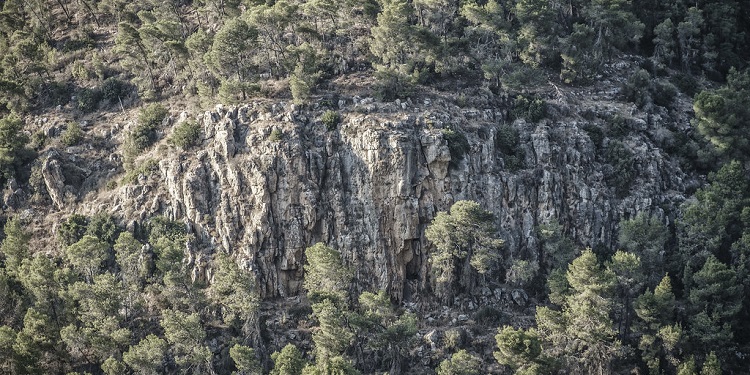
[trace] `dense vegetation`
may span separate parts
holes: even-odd
[[[679,92],[694,96],[696,134],[679,135],[662,146],[699,172],[708,172],[708,183],[681,207],[676,223],[665,224],[645,214],[621,221],[617,248],[582,249],[566,236],[563,223],[541,222],[536,234],[540,240],[540,259],[518,259],[504,249],[493,215],[474,202],[460,201],[437,215],[424,234],[430,242],[431,302],[450,305],[454,297],[495,280],[527,291],[539,302],[533,327],[510,324],[499,310],[483,309],[471,318],[497,334],[494,357],[507,374],[583,373],[715,374],[747,372],[750,353],[750,181],[748,177],[750,114],[750,2],[735,0],[572,0],[565,2],[545,0],[194,0],[139,1],[107,0],[0,0],[0,171],[0,182],[31,184],[31,164],[46,135],[28,132],[27,117],[58,109],[70,116],[60,141],[71,148],[86,142],[86,131],[78,121],[95,112],[139,108],[139,117],[122,145],[128,182],[155,162],[133,165],[136,157],[156,143],[172,102],[188,97],[204,105],[245,102],[253,97],[286,98],[303,107],[328,89],[331,82],[358,74],[375,78],[373,93],[384,101],[412,96],[425,86],[447,91],[472,85],[512,98],[510,117],[536,122],[548,116],[544,100],[523,90],[542,84],[586,85],[608,75],[613,62],[626,55],[637,55],[640,66],[623,84],[619,97],[639,108],[669,107]],[[341,374],[408,371],[419,359],[413,350],[421,317],[395,305],[384,291],[354,292],[356,281],[337,250],[320,243],[307,248],[304,284],[309,304],[288,309],[290,317],[309,323],[311,348],[289,345],[270,354],[254,277],[226,254],[212,254],[210,281],[190,274],[188,251],[194,243],[184,224],[157,217],[127,231],[111,217],[70,215],[58,226],[56,243],[49,248],[31,249],[26,217],[7,217],[0,253],[0,373],[202,373]],[[618,197],[626,195],[634,181],[633,153],[617,138],[626,126],[624,119],[613,117],[606,129],[586,129],[609,167],[604,176]],[[434,369],[439,375],[484,373],[488,366],[486,353],[475,353],[456,330],[444,336],[445,359]],[[502,124],[495,141],[510,172],[525,168],[517,129]],[[196,145],[202,129],[189,120],[176,126],[168,142],[184,150]],[[451,152],[453,169],[470,147],[460,130],[442,130]],[[333,132],[343,119],[330,109],[320,119]],[[285,135],[276,128],[268,138],[279,143]]]

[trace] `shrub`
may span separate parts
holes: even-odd
[[[130,140],[136,151],[142,151],[152,145],[156,140],[156,130],[169,113],[166,108],[158,104],[153,104],[140,111],[138,124],[130,135]]]
[[[376,82],[374,87],[375,91],[375,96],[380,99],[386,101],[390,101],[399,98],[405,98],[412,95],[414,89],[413,84],[414,78],[389,68],[378,67],[377,71],[375,72]]]
[[[158,162],[153,159],[148,159],[143,163],[136,168],[128,170],[122,180],[122,183],[125,184],[133,183],[137,180],[140,175],[145,175],[147,176],[154,172],[158,171]]]
[[[100,89],[102,96],[102,98],[111,102],[119,101],[123,95],[126,89],[125,84],[121,81],[113,77],[109,77],[102,84]]]
[[[15,176],[18,169],[27,161],[33,158],[33,153],[25,147],[29,143],[29,139],[23,131],[24,123],[18,116],[12,114],[4,118],[0,118],[0,174],[2,174],[2,178],[11,178]]]
[[[547,109],[546,102],[540,98],[532,96],[527,97],[520,95],[513,101],[513,108],[510,115],[515,119],[518,118],[523,118],[531,122],[537,122],[546,117],[547,115]]]
[[[655,82],[653,89],[653,96],[655,104],[668,108],[671,107],[678,92],[676,87],[668,81],[663,80],[659,80]]]
[[[520,135],[518,130],[509,125],[503,125],[499,127],[495,136],[495,146],[504,155],[505,166],[508,170],[514,172],[521,169],[525,166],[525,152],[519,147],[520,141]]]
[[[58,239],[62,246],[67,247],[77,242],[85,235],[88,224],[88,220],[86,216],[76,214],[72,214],[67,220],[60,224],[57,234]]]
[[[519,259],[513,261],[511,267],[507,270],[506,281],[510,284],[517,286],[522,287],[529,283],[538,274],[539,268],[538,263],[524,260],[517,260]]]
[[[596,125],[588,124],[583,127],[583,129],[587,134],[590,139],[597,149],[601,148],[605,137],[604,132],[602,128]]]
[[[326,127],[328,131],[334,130],[339,125],[341,121],[341,117],[339,113],[335,111],[331,110],[326,110],[321,117],[322,122]]]
[[[100,213],[92,217],[87,227],[86,234],[90,235],[110,244],[114,244],[121,231],[111,216],[104,213]]]
[[[272,142],[278,142],[282,140],[283,134],[281,130],[277,129],[273,129],[270,134],[268,139]]]
[[[78,92],[77,99],[77,107],[81,112],[87,113],[95,110],[98,104],[101,97],[100,91],[96,89],[83,88]]]
[[[695,77],[690,74],[684,73],[677,73],[670,77],[670,81],[675,86],[682,92],[683,92],[689,96],[693,96],[700,91],[700,85],[698,81]]]
[[[650,93],[651,81],[651,76],[646,70],[640,69],[632,74],[620,89],[620,94],[624,100],[634,103],[640,108],[641,108],[652,102],[652,98]]]
[[[76,122],[69,122],[66,129],[63,133],[61,137],[61,141],[64,145],[69,146],[73,146],[77,144],[82,140],[84,135],[81,126]]]
[[[645,69],[641,69],[632,74],[620,89],[620,94],[624,100],[631,102],[642,108],[652,103],[665,107],[670,107],[677,93],[677,88],[672,84],[664,80],[653,80],[650,74]]]
[[[47,137],[44,131],[40,130],[32,134],[31,138],[30,143],[31,148],[35,150],[39,150],[43,148],[45,146],[47,139]]]
[[[187,149],[197,144],[201,134],[201,128],[199,124],[193,121],[185,121],[175,127],[172,135],[168,142],[182,149]]]
[[[472,319],[478,323],[493,327],[498,325],[505,320],[504,314],[499,310],[493,307],[489,306],[483,306],[476,311],[473,316]]]
[[[443,137],[447,142],[451,158],[449,168],[453,169],[457,168],[470,148],[468,141],[464,134],[450,129],[445,129],[442,131]]]
[[[635,160],[632,152],[620,141],[612,140],[608,145],[605,154],[608,163],[613,167],[610,173],[606,176],[609,184],[614,187],[616,195],[623,198],[628,192],[633,182],[635,175]]]

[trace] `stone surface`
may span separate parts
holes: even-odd
[[[668,221],[670,208],[681,202],[688,177],[647,136],[653,129],[633,131],[622,140],[635,153],[637,176],[630,193],[619,199],[605,181],[603,159],[583,127],[605,125],[575,116],[537,123],[515,122],[520,135],[520,147],[525,153],[525,169],[509,171],[495,137],[507,111],[500,108],[464,110],[441,101],[426,100],[407,114],[394,103],[378,103],[369,98],[353,99],[351,107],[341,109],[342,123],[332,132],[317,120],[323,111],[300,110],[290,105],[254,103],[239,107],[220,106],[195,118],[203,127],[203,145],[186,152],[174,149],[149,157],[158,159],[159,173],[135,184],[123,186],[99,197],[90,210],[106,208],[126,222],[144,220],[156,213],[184,221],[199,241],[193,257],[196,278],[202,278],[211,253],[224,250],[237,256],[239,263],[256,275],[263,296],[291,296],[300,293],[305,248],[320,241],[340,250],[345,262],[353,268],[359,290],[387,289],[397,301],[430,289],[428,258],[430,246],[423,232],[438,211],[448,209],[456,200],[471,199],[494,213],[506,245],[505,256],[535,260],[538,256],[537,225],[554,220],[560,221],[579,247],[615,244],[618,221],[646,210]],[[55,205],[65,206],[65,179],[52,156],[43,163],[44,181]],[[451,154],[440,127],[450,124],[466,135],[470,148],[456,168],[450,169]],[[268,140],[272,129],[282,130],[283,140]],[[363,104],[381,106],[381,112],[362,111]]]

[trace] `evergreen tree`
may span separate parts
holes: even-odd
[[[294,344],[288,344],[279,352],[274,352],[271,356],[272,361],[274,362],[274,366],[269,375],[301,375],[302,371],[305,366],[305,362],[300,352]]]
[[[696,96],[694,103],[698,131],[712,143],[719,151],[728,156],[740,160],[747,160],[747,156],[750,151],[750,142],[746,135],[749,129],[750,117],[750,71],[740,72],[732,68],[727,76],[727,84],[715,90],[704,90]]]
[[[17,218],[9,218],[4,227],[5,238],[0,246],[0,252],[4,256],[5,270],[9,276],[16,276],[22,261],[30,256],[28,244],[31,236],[22,226],[21,221]]]
[[[472,271],[484,275],[493,270],[500,259],[500,250],[504,241],[499,239],[493,222],[494,218],[491,212],[481,209],[477,202],[467,201],[459,201],[452,206],[449,212],[439,212],[425,232],[426,237],[435,245],[435,250],[430,256],[430,261],[433,272],[440,291],[444,297],[450,297],[450,291],[457,276],[461,286],[467,290],[471,290],[476,281]]]
[[[462,349],[452,355],[450,359],[443,360],[436,370],[437,375],[479,375],[481,372],[481,360],[475,356]]]
[[[546,356],[561,358],[567,368],[584,373],[602,373],[610,371],[613,361],[622,355],[622,345],[616,336],[616,330],[610,315],[614,306],[613,295],[617,277],[610,271],[602,268],[592,250],[588,249],[571,263],[566,274],[566,278],[572,290],[570,294],[564,297],[560,312],[544,307],[538,308],[536,317],[539,335],[544,343],[544,350]]]

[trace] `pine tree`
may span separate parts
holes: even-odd
[[[438,287],[444,297],[448,296],[458,273],[458,281],[465,290],[470,290],[476,281],[472,271],[477,271],[481,275],[485,275],[496,268],[501,256],[500,251],[504,241],[499,238],[493,222],[494,218],[491,212],[481,209],[477,202],[467,201],[459,201],[454,203],[449,212],[439,212],[425,232],[426,236],[435,246],[435,250],[430,256],[430,262]]]

